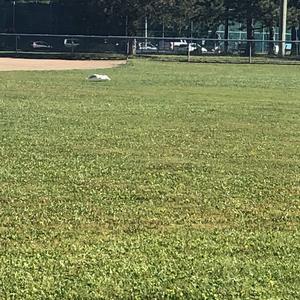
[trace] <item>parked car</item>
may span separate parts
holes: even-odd
[[[78,39],[72,38],[68,38],[64,39],[64,46],[67,48],[71,48],[73,49],[79,46],[80,44]]]
[[[171,42],[170,45],[170,47],[173,51],[175,48],[187,46],[187,44],[188,44],[186,40],[178,40],[180,41]]]
[[[207,49],[196,43],[191,43],[187,44],[182,44],[179,46],[174,47],[173,52],[179,54],[186,54],[188,51],[194,54],[201,54],[209,52],[207,50]]]
[[[52,49],[53,47],[51,45],[44,41],[35,41],[31,43],[32,48],[37,49]]]
[[[155,46],[149,43],[145,44],[140,44],[139,43],[138,48],[136,52],[139,53],[154,53],[158,52],[158,48]]]
[[[291,55],[292,49],[292,43],[286,43],[285,45],[285,49],[286,55]],[[274,45],[274,49],[273,50],[275,55],[279,55],[280,48],[279,45]]]

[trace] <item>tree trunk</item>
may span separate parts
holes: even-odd
[[[292,48],[291,53],[293,55],[297,55],[297,42],[296,44],[297,38],[297,30],[295,26],[292,26],[291,31]]]
[[[136,39],[130,39],[129,41],[128,39],[127,46],[127,55],[136,55],[137,46],[137,42]]]
[[[212,28],[211,37],[214,41],[213,42],[212,48],[213,46],[213,51],[215,51],[219,49],[219,43],[217,31],[218,29],[219,28],[216,27]]]
[[[227,6],[226,11],[225,27],[224,38],[225,39],[224,46],[224,52],[227,56],[228,53],[229,43],[228,44],[229,34],[229,15],[228,17],[229,12],[229,8]]]
[[[247,45],[247,49],[246,54],[249,55],[250,55],[250,50],[253,56],[255,53],[255,43],[248,40],[253,40],[254,38],[254,32],[253,19],[252,17],[248,17],[247,20],[247,38],[248,42]]]
[[[268,53],[269,55],[273,55],[275,54],[274,49],[275,51],[275,45],[273,41],[275,40],[275,32],[273,24],[272,23],[269,27],[269,40],[270,40],[268,48]]]

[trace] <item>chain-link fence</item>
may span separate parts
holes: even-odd
[[[151,38],[137,37],[132,39],[133,49],[133,54],[142,57],[150,57],[157,60],[172,61],[205,62],[244,63],[275,63],[300,64],[300,41],[289,41],[269,40],[265,39],[261,40],[233,39],[223,39],[220,37],[216,39],[202,38],[174,38],[170,37],[160,38]]]
[[[90,59],[123,58],[130,56],[146,57],[158,60],[173,61],[206,62],[249,63],[289,63],[300,64],[300,42],[298,41],[259,40],[231,39],[226,40],[220,36],[216,39],[202,38],[158,37],[106,36],[62,35],[20,34],[0,34],[0,56],[34,57],[57,58]]]
[[[90,36],[82,35],[70,35],[24,34],[6,34],[0,34],[0,56],[36,57],[55,58],[93,59],[116,58],[123,58],[127,55],[128,39],[123,37]]]
[[[266,31],[262,31],[262,32],[255,31],[254,34],[254,39],[258,41],[261,41],[256,43],[256,49],[255,49],[257,54],[264,54],[268,53],[269,48],[269,44],[268,42],[270,34]],[[247,40],[247,33],[244,31],[229,31],[228,34],[228,39],[233,40],[237,40],[241,41],[243,40]],[[225,39],[225,32],[223,31],[217,31],[216,33],[220,39]],[[287,43],[291,43],[292,38],[291,33],[288,32],[286,35],[286,39]],[[280,39],[279,32],[274,32],[274,40],[278,40]]]

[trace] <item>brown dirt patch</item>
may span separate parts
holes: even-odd
[[[64,70],[87,69],[103,69],[116,67],[121,65],[126,64],[126,60],[71,60],[49,59],[31,59],[9,58],[0,58],[0,71],[38,70]]]

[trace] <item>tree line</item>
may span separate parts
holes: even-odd
[[[120,33],[131,35],[137,35],[143,21],[146,18],[151,21],[150,26],[162,26],[167,29],[170,28],[179,35],[188,32],[188,28],[193,27],[194,34],[201,37],[209,32],[216,32],[220,25],[224,25],[225,31],[225,39],[228,38],[228,29],[231,23],[239,23],[247,33],[247,39],[254,39],[254,30],[263,28],[269,32],[269,39],[274,41],[275,33],[275,29],[279,22],[280,0],[51,0],[16,0],[17,3],[43,3],[47,5],[60,5],[64,7],[67,15],[72,17],[72,21],[74,25],[74,31],[86,34],[97,34],[101,24],[100,20],[104,18],[112,23],[119,23]],[[288,15],[288,28],[291,29],[292,40],[296,40],[300,19],[300,0],[289,0]],[[0,4],[4,2],[14,2],[11,0],[0,0]]]
[[[238,22],[244,25],[250,40],[253,36],[253,32],[255,28],[255,24],[259,24],[269,29],[271,36],[274,27],[278,25],[280,0],[55,0],[51,2],[58,2],[66,5],[75,6],[81,4],[80,13],[92,16],[97,17],[97,14],[118,15],[121,17],[128,16],[129,28],[131,34],[136,34],[137,24],[146,16],[153,22],[164,24],[166,26],[173,26],[175,23],[183,27],[192,22],[203,31],[217,29],[221,24],[225,25],[229,22]],[[288,21],[290,28],[299,26],[300,16],[300,0],[289,0],[289,6]]]
[[[56,0],[59,2],[71,5],[75,5],[75,3],[84,3],[81,13],[86,12],[89,20],[100,17],[103,13],[107,15],[118,15],[120,20],[126,16],[127,34],[132,35],[136,35],[141,24],[146,17],[150,21],[153,26],[162,26],[165,28],[171,28],[180,36],[183,32],[187,36],[188,28],[193,27],[193,34],[199,37],[206,36],[209,30],[214,35],[220,25],[224,25],[225,31],[225,39],[229,39],[229,26],[233,23],[238,23],[242,26],[241,30],[246,30],[248,40],[254,39],[254,34],[255,30],[264,28],[269,34],[269,40],[275,40],[275,28],[279,26],[280,4],[280,0],[126,0],[87,0],[83,1],[77,0]],[[297,34],[300,21],[300,0],[289,0],[288,5],[288,28],[291,29],[292,40],[298,40]],[[268,51],[272,52],[274,48],[271,42]]]

